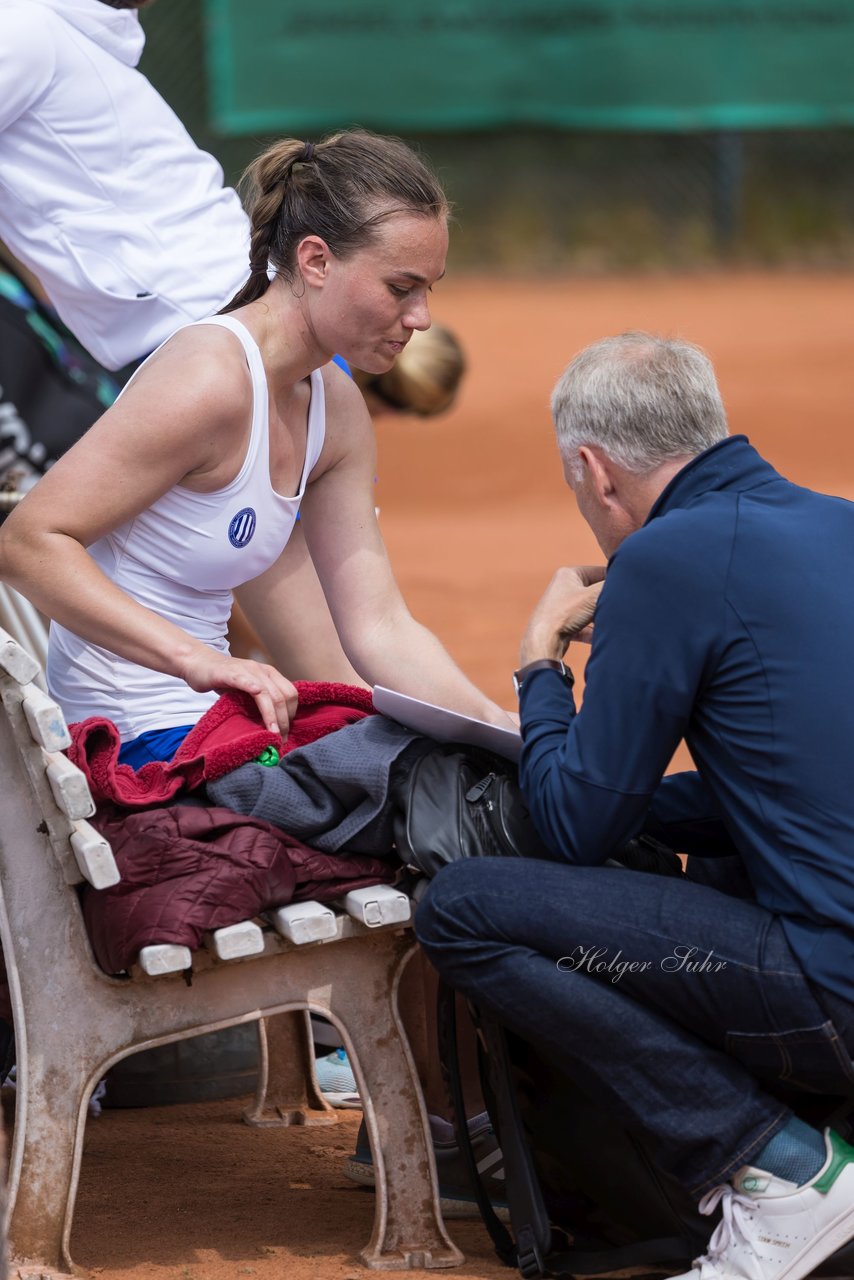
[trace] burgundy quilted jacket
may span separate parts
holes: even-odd
[[[83,911],[97,961],[108,974],[128,969],[143,946],[154,943],[174,943],[198,949],[204,932],[249,919],[263,911],[295,901],[335,899],[351,889],[394,879],[396,865],[388,860],[358,855],[338,856],[316,852],[266,822],[236,814],[227,809],[176,804],[170,807],[131,811],[108,805],[100,807],[94,823],[111,843],[121,875],[120,883],[106,890],[83,889]]]

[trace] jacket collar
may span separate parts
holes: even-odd
[[[779,478],[779,473],[757,453],[743,434],[728,437],[695,457],[673,477],[651,508],[645,524],[671,510],[687,507],[696,499],[710,492],[726,490],[745,491]]]

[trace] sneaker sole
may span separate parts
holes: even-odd
[[[481,1217],[476,1200],[442,1195],[440,1190],[440,1207],[443,1217],[447,1219],[469,1219]],[[375,1177],[373,1165],[362,1162],[351,1156],[345,1160],[342,1171],[347,1178],[362,1186],[375,1189]],[[510,1222],[509,1211],[506,1205],[493,1203],[493,1209],[501,1222]]]
[[[362,1105],[360,1096],[351,1092],[347,1092],[321,1091],[324,1099],[337,1109],[351,1109],[362,1110]]]

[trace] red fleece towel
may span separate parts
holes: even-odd
[[[88,779],[96,806],[109,802],[132,809],[164,804],[182,790],[191,790],[258,757],[265,747],[275,747],[281,754],[314,741],[373,712],[370,690],[338,683],[296,681],[299,703],[286,740],[264,728],[254,700],[242,691],[226,691],[189,732],[171,762],[149,762],[138,770],[117,761],[121,743],[115,723],[96,716],[70,726],[72,741],[67,754]]]

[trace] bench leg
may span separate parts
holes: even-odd
[[[375,1169],[376,1201],[372,1238],[360,1255],[368,1267],[379,1269],[447,1268],[460,1265],[465,1259],[447,1235],[439,1207],[435,1162],[428,1121],[411,1054],[398,1024],[390,1033],[386,1015],[375,1021],[364,1006],[348,1028],[348,1048],[363,1101]]]
[[[243,1119],[248,1125],[264,1127],[329,1124],[337,1122],[336,1112],[323,1097],[316,1085],[313,1064],[313,1046],[309,1014],[303,1010],[269,1016],[258,1021],[259,1051],[259,1070],[256,1096],[253,1104],[244,1111]]]
[[[86,1085],[85,1065],[72,1063],[64,1070],[53,1061],[48,1072],[42,1072],[40,1055],[32,1054],[25,1073],[19,1068],[17,1088],[14,1146],[22,1145],[20,1175],[8,1230],[10,1252],[14,1259],[39,1260],[39,1274],[73,1271],[68,1242],[82,1148],[83,1129],[90,1090]]]

